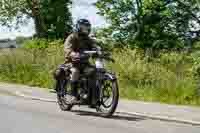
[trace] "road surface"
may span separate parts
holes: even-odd
[[[180,124],[172,122],[166,122],[162,121],[136,117],[137,116],[129,116],[117,114],[109,119],[103,118],[99,116],[93,111],[88,109],[84,109],[77,107],[74,108],[72,112],[62,112],[55,103],[51,103],[31,100],[15,96],[10,96],[6,93],[2,93],[0,96],[0,132],[3,133],[81,133],[86,133],[84,132],[91,133],[179,133],[177,132],[186,133],[200,133],[200,126],[195,126],[184,124]]]

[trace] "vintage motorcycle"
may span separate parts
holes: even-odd
[[[84,56],[89,57],[94,57],[95,59],[96,73],[96,86],[95,90],[97,95],[97,101],[95,107],[97,112],[99,112],[101,116],[108,117],[112,116],[116,109],[118,104],[119,96],[119,92],[117,78],[115,74],[106,70],[104,64],[104,60],[111,61],[115,61],[109,56],[111,55],[107,52],[103,51],[99,51],[93,50],[95,51],[84,51]],[[66,111],[70,111],[74,105],[87,105],[90,107],[90,99],[89,93],[91,94],[88,86],[88,82],[89,78],[83,74],[81,73],[79,81],[79,98],[81,102],[79,103],[74,104],[70,104],[67,100],[71,93],[70,78],[70,70],[67,70],[69,74],[65,76],[65,78],[56,81],[57,98],[58,104],[61,110]]]

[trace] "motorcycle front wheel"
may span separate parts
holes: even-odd
[[[118,104],[119,96],[119,92],[117,80],[113,80],[108,78],[107,80],[104,80],[101,88],[102,89],[101,92],[100,96],[101,98],[101,103],[99,107],[98,106],[97,111],[101,113],[101,115],[105,117],[109,117],[113,115],[113,114],[116,110]]]

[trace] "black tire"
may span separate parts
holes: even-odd
[[[113,99],[110,106],[109,105],[109,110],[105,110],[105,108],[107,108],[104,104],[102,100],[101,105],[97,110],[98,111],[102,113],[100,114],[104,117],[111,117],[116,110],[117,106],[118,106],[119,96],[119,92],[117,80],[110,80],[112,79],[108,80],[107,81],[111,82],[112,86],[112,91],[113,95],[112,97]]]
[[[61,94],[63,90],[64,89],[66,88],[62,88],[62,85],[61,85],[63,81],[61,81],[57,80],[56,83],[57,97],[57,102],[59,106],[62,111],[70,111],[72,109],[73,105],[66,104],[65,97],[65,95],[61,95]]]

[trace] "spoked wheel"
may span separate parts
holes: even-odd
[[[101,112],[101,113],[104,117],[108,117],[112,116],[112,115],[115,111],[117,107],[119,98],[119,94],[117,80],[105,80],[102,86],[101,97],[101,104],[97,110],[97,111]]]
[[[62,111],[70,111],[72,109],[73,105],[67,104],[66,100],[67,92],[68,90],[69,92],[69,84],[67,80],[57,80],[56,83],[57,97],[57,101],[59,106]]]

